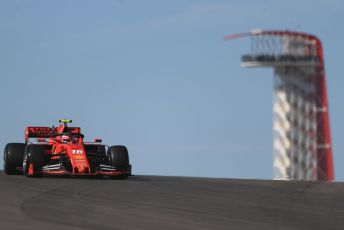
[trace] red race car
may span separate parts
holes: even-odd
[[[126,147],[119,145],[110,147],[106,145],[101,144],[102,139],[95,139],[94,142],[84,142],[84,136],[80,131],[80,127],[70,127],[66,124],[73,122],[70,120],[59,120],[61,124],[57,127],[27,127],[25,131],[25,143],[8,143],[5,148],[4,153],[4,170],[7,175],[16,174],[23,174],[29,177],[48,175],[69,175],[92,176],[109,176],[119,178],[127,178],[131,173],[131,166],[129,163],[129,155]],[[36,138],[36,143],[31,143],[29,138]]]

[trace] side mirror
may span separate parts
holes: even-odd
[[[45,138],[38,138],[35,140],[39,143],[43,143],[47,142]]]
[[[97,143],[101,143],[102,141],[102,139],[99,139],[98,138],[94,139],[94,142]]]

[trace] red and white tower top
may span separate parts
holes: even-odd
[[[274,67],[274,78],[275,82],[273,111],[274,117],[273,127],[274,137],[273,147],[274,151],[273,167],[275,179],[323,180],[328,181],[334,180],[334,174],[330,130],[326,84],[322,43],[316,36],[301,32],[266,30],[253,30],[249,32],[224,36],[226,40],[247,37],[251,37],[251,53],[242,56],[242,67]]]

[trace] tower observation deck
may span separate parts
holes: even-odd
[[[250,53],[242,56],[242,67],[270,67],[274,69],[273,136],[273,179],[292,180],[310,180],[329,181],[334,180],[334,173],[330,132],[328,105],[323,53],[321,41],[313,35],[300,32],[282,31],[271,31],[255,30],[250,32],[225,36],[225,40],[247,37],[251,37],[251,49]]]

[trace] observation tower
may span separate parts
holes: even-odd
[[[300,32],[254,30],[250,32],[225,36],[225,40],[247,37],[251,37],[251,49],[250,53],[242,56],[242,67],[270,67],[274,69],[273,110],[273,179],[291,180],[334,181],[334,173],[330,132],[328,104],[322,44],[320,40],[313,35]]]

